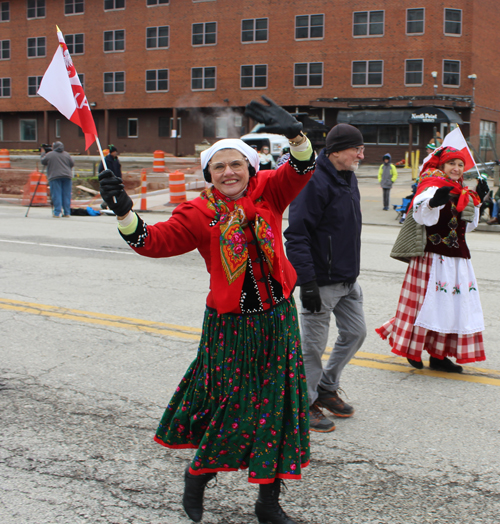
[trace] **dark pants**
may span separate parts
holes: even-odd
[[[390,196],[390,188],[383,188],[383,207],[385,208],[389,208]]]
[[[65,216],[71,215],[72,178],[56,178],[58,179],[53,179],[49,182],[50,188],[50,195],[53,207],[53,214],[60,217],[62,211]]]

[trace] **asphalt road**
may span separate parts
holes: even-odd
[[[133,254],[117,233],[114,217],[76,217],[54,220],[47,208],[33,209],[25,219],[25,208],[0,205],[0,523],[5,524],[131,523],[178,524],[189,522],[181,510],[182,472],[192,452],[166,450],[152,441],[159,417],[184,371],[195,356],[209,280],[202,259],[195,252],[170,260],[145,259]],[[468,235],[485,315],[487,361],[468,368],[464,376],[448,376],[426,370],[419,373],[389,353],[387,343],[379,339],[373,330],[394,314],[405,266],[387,256],[398,231],[397,227],[364,226],[361,277],[369,335],[359,355],[344,371],[342,386],[357,411],[352,419],[336,419],[337,431],[326,435],[312,433],[312,460],[302,482],[288,482],[282,506],[300,524],[369,523],[418,523],[489,524],[497,522],[500,512],[499,429],[500,356],[498,350],[500,284],[495,271],[500,262],[500,243],[495,235],[479,232]],[[207,491],[205,524],[256,524],[253,508],[257,488],[246,482],[246,472],[219,474],[218,485]],[[367,186],[361,189],[365,200],[380,199],[380,190]],[[149,223],[168,218],[158,213],[145,216]],[[330,346],[335,338],[335,326],[331,327]]]

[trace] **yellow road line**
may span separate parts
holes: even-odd
[[[201,329],[191,327],[107,314],[73,309],[9,299],[0,298],[0,309],[15,311],[31,314],[93,324],[167,336],[196,341],[200,338]],[[467,382],[500,386],[500,371],[483,368],[467,366],[462,374],[451,374],[428,369],[418,370],[411,367],[404,358],[389,354],[380,354],[358,351],[349,364],[375,369],[407,373]],[[323,360],[327,360],[333,348],[327,348],[323,356]]]

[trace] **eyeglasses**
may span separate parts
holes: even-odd
[[[365,148],[364,146],[360,146],[358,147],[352,148],[356,150],[356,154],[358,155],[362,153],[364,153]]]
[[[244,171],[248,166],[247,160],[243,159],[241,160],[236,160],[228,162],[209,163],[210,170],[212,174],[219,175],[223,174],[228,166],[233,172],[238,173]]]

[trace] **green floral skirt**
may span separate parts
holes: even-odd
[[[293,297],[269,311],[251,315],[219,314],[213,309],[207,308],[197,357],[190,366],[172,398],[161,420],[154,440],[169,448],[197,448],[196,454],[191,464],[191,473],[198,474],[249,468],[249,482],[270,484],[276,478],[301,479],[301,469],[309,464],[309,428],[307,390],[295,303]]]

